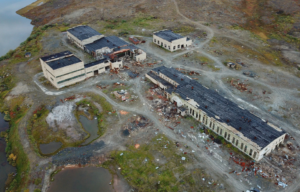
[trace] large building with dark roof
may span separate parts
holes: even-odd
[[[142,50],[134,45],[131,44],[115,36],[105,36],[88,26],[78,26],[73,28],[72,28],[67,31],[67,36],[69,40],[77,46],[85,51],[91,55],[97,60],[102,60],[107,55],[108,55],[118,60],[122,57],[127,55],[137,61],[142,61],[146,59],[146,53]]]
[[[200,122],[208,129],[209,129],[221,136],[245,154],[258,161],[268,154],[283,142],[286,134],[284,131],[271,123],[259,117],[219,94],[219,93],[204,86],[173,68],[168,68],[163,66],[153,69],[145,76],[164,90],[166,97],[176,104],[178,108],[178,112],[183,115],[188,114]]]
[[[122,66],[122,60],[117,60],[114,62],[107,56],[99,60],[86,64],[73,54],[69,51],[63,51],[65,52],[56,53],[48,56],[40,57],[40,61],[44,75],[51,83],[55,87],[59,89],[60,88],[74,84],[82,81],[88,78],[105,72],[110,69],[114,69],[118,68],[119,70]]]
[[[82,25],[69,29],[67,32],[67,36],[70,41],[79,47],[79,48],[84,49],[84,45],[91,43],[95,41],[104,37],[103,35],[92,28],[88,26]]]
[[[191,45],[192,45],[192,40],[187,37],[184,37],[178,34],[177,34],[170,30],[161,30],[163,31],[158,31],[153,33],[153,43],[157,44],[159,46],[168,50],[172,52],[185,48]]]

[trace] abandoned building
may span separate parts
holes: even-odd
[[[123,67],[123,64],[121,60],[115,60],[117,61],[111,60],[108,56],[100,60],[86,64],[69,51],[65,51],[51,55],[42,57],[41,56],[40,61],[44,75],[51,83],[55,87],[59,89],[60,88],[71,85],[84,80],[87,78],[97,75],[106,71],[110,69],[119,69]]]
[[[128,43],[118,37],[114,36],[110,36],[106,37],[100,33],[88,26],[78,26],[73,28],[72,28],[67,31],[67,36],[69,40],[77,46],[93,56],[96,60],[100,60],[109,57],[112,59],[119,59],[124,57],[122,56],[128,56],[137,61],[142,61],[146,59],[146,53],[134,45]]]
[[[172,52],[189,46],[192,45],[192,40],[187,37],[184,37],[171,31],[172,30],[161,30],[163,31],[154,32],[153,35],[153,42],[158,45]]]
[[[168,68],[163,66],[161,67],[155,68],[146,74],[146,77],[155,84],[164,90],[164,94],[168,99],[176,104],[178,113],[182,115],[188,114],[198,121],[206,128],[223,137],[228,142],[253,159],[257,161],[261,160],[264,156],[268,154],[277,147],[284,142],[286,133],[281,129],[267,121],[244,109],[228,99],[222,96],[215,91],[204,86],[173,68]]]

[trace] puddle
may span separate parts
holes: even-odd
[[[98,120],[94,118],[91,120],[90,120],[86,117],[81,115],[80,117],[79,115],[79,120],[81,123],[83,127],[86,131],[90,133],[90,137],[85,140],[82,144],[83,145],[84,145],[88,144],[99,136],[97,132],[98,132]]]
[[[59,149],[61,148],[62,144],[61,142],[57,142],[53,141],[55,142],[51,142],[47,144],[40,144],[39,147],[40,150],[43,155],[45,155],[53,153]]]
[[[113,192],[113,189],[111,184],[110,186],[111,179],[112,181],[112,176],[108,170],[103,168],[89,167],[85,167],[87,168],[68,168],[60,172],[54,176],[54,180],[51,184],[49,189],[48,192],[97,192],[101,191],[106,192]]]
[[[122,134],[123,132],[123,136],[127,136],[126,137],[130,135],[129,131],[130,130],[127,129],[123,130]]]
[[[11,173],[16,172],[16,169],[7,162],[7,160],[5,152],[6,144],[5,139],[0,137],[0,192],[4,192],[5,190],[5,183],[8,177],[8,174]],[[4,118],[4,114],[0,113],[0,132],[5,131],[9,128],[9,123],[4,121],[3,116]]]

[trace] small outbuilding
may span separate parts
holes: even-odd
[[[31,53],[30,52],[26,52],[25,55],[26,58],[30,58],[31,57]]]

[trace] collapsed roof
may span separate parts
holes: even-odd
[[[263,148],[270,144],[272,141],[286,133],[284,131],[277,128],[273,128],[272,125],[258,117],[246,110],[240,107],[235,103],[228,99],[222,96],[215,91],[207,88],[202,85],[196,81],[186,76],[173,68],[168,68],[163,66],[156,68],[152,70],[157,73],[161,73],[179,84],[176,88],[174,85],[168,83],[160,77],[156,76],[156,80],[160,81],[168,87],[166,90],[169,94],[174,93],[178,95],[183,99],[187,101],[192,99],[198,104],[197,108],[205,112],[208,116],[213,118],[222,123],[224,123],[234,128],[239,132],[262,148]],[[156,75],[151,71],[147,74],[152,76]]]

